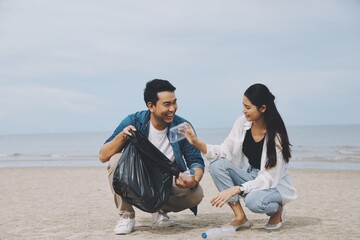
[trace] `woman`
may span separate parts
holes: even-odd
[[[247,208],[256,213],[264,213],[271,217],[264,228],[271,230],[281,228],[285,215],[284,205],[297,197],[297,193],[291,181],[287,168],[288,163],[291,157],[290,144],[284,123],[274,103],[275,97],[264,84],[254,84],[245,91],[243,99],[243,115],[236,120],[230,133],[221,145],[209,145],[198,139],[190,125],[185,128],[187,138],[190,143],[200,150],[204,158],[210,161],[209,171],[219,192],[211,201],[212,206],[221,207],[227,202],[236,216],[231,223],[236,229],[245,228],[250,228],[252,224],[248,221],[240,202],[240,196],[244,197],[244,201]]]

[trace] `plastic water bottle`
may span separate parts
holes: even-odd
[[[185,134],[183,129],[186,124],[185,122],[170,128],[169,139],[170,143],[174,143],[181,140],[185,138]]]
[[[181,173],[180,174],[182,178],[187,178],[193,176],[195,174],[195,170],[194,169],[190,169],[190,170],[185,171]]]
[[[228,238],[231,238],[236,236],[236,229],[232,226],[223,226],[225,227],[212,228],[201,234],[203,235],[201,235],[203,239],[212,240],[220,240]]]

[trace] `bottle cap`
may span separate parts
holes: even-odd
[[[202,236],[203,239],[206,239],[207,237],[207,235],[204,231],[201,236]]]
[[[193,175],[195,174],[195,170],[194,169],[190,169],[189,172],[192,176]]]

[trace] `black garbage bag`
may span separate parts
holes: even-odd
[[[178,176],[179,172],[179,169],[175,161],[173,163],[142,134],[138,131],[134,131],[130,137],[122,155],[121,156],[114,174],[113,181],[113,185],[114,191],[130,204],[144,211],[151,213],[158,211],[168,200],[172,190],[173,176]]]

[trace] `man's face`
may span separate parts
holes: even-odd
[[[153,125],[156,129],[161,130],[165,129],[169,123],[173,122],[174,115],[177,109],[177,100],[174,92],[173,92],[163,91],[165,92],[160,92],[157,94],[159,99],[156,103],[156,105],[152,104],[151,102],[147,103],[147,105],[151,113],[151,117],[150,120]]]

